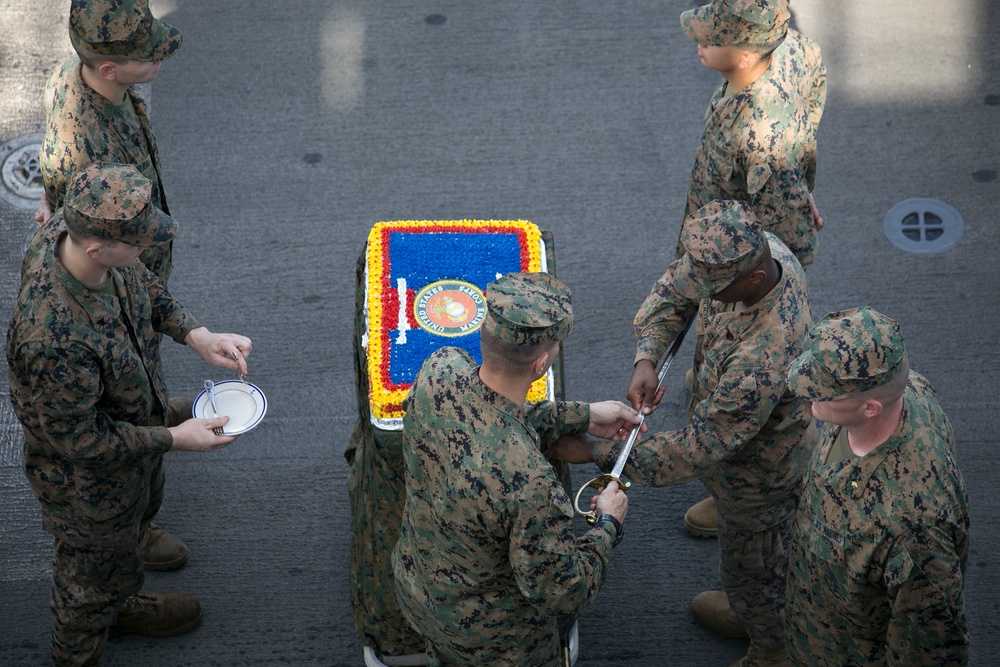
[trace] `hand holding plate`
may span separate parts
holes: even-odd
[[[184,451],[209,451],[223,447],[235,441],[238,435],[224,435],[219,433],[230,420],[227,416],[208,418],[193,418],[185,421],[177,426],[169,427],[173,440],[172,449]]]

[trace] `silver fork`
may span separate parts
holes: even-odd
[[[204,380],[204,387],[208,395],[209,402],[216,417],[220,416],[216,403],[214,388],[214,382],[210,380]],[[224,435],[224,431],[222,427],[216,427],[212,429],[213,434],[220,436]]]
[[[249,384],[249,378],[248,374],[243,372],[239,370],[239,361],[235,352],[227,355],[228,357],[232,357],[237,364],[237,370],[240,381],[244,384]]]

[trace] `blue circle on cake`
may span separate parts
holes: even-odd
[[[438,336],[453,337],[464,336],[478,331],[487,313],[485,298],[481,290],[475,285],[467,282],[454,280],[442,280],[428,284],[417,293],[414,299],[414,318],[421,329]]]

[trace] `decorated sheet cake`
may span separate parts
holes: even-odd
[[[507,273],[546,271],[543,243],[537,226],[527,221],[463,220],[459,221],[400,221],[376,223],[369,234],[366,263],[366,333],[362,344],[366,348],[372,424],[389,431],[402,429],[403,401],[423,361],[437,348],[454,345],[465,350],[480,363],[479,328],[486,314],[485,290],[488,283]],[[532,385],[527,401],[553,399],[552,371]]]

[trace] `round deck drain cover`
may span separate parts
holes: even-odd
[[[0,187],[0,197],[19,208],[34,209],[38,207],[41,194],[44,190],[39,162],[39,154],[44,134],[34,133],[7,141],[0,146],[0,175],[2,175],[2,187]]]
[[[895,246],[907,252],[922,254],[940,253],[950,249],[958,242],[964,231],[964,222],[957,210],[943,201],[927,198],[912,198],[901,201],[890,208],[883,219],[883,229],[886,236]]]

